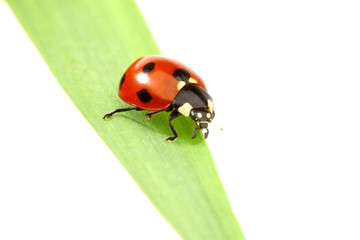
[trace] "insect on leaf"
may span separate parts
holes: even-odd
[[[140,57],[146,55],[160,55],[161,53],[134,0],[106,0],[102,1],[70,0],[6,0],[10,7],[56,78],[69,97],[137,183],[154,205],[178,233],[185,239],[245,239],[230,206],[207,145],[202,137],[191,140],[192,129],[190,120],[180,117],[173,122],[180,134],[176,142],[169,143],[164,139],[171,135],[167,120],[169,112],[153,116],[150,121],[145,119],[143,112],[132,111],[125,114],[119,114],[106,121],[102,120],[103,115],[117,108],[130,106],[118,99],[117,92],[120,78],[131,63]]]

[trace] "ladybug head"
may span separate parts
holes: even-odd
[[[208,123],[211,123],[215,115],[215,112],[210,112],[210,110],[206,108],[195,108],[191,110],[190,114],[190,118],[195,121],[195,122],[198,126],[194,131],[193,137],[195,137],[195,131],[199,128],[200,130],[204,129],[206,130],[205,137],[205,138],[207,137],[209,132],[208,129]]]
[[[192,120],[201,124],[201,123],[206,124],[206,127],[204,127],[198,126],[201,128],[206,128],[208,123],[212,121],[215,115],[215,112],[211,113],[209,109],[205,108],[195,108],[190,111],[190,116]]]

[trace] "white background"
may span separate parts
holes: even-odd
[[[137,0],[164,54],[187,64],[205,80],[209,91],[213,96],[217,113],[216,122],[224,128],[224,132],[212,127],[208,142],[233,209],[247,238],[251,240],[275,239],[279,240],[360,239],[360,93],[360,8],[357,1],[198,1],[155,1]],[[180,239],[177,235],[149,202],[119,163],[79,113],[55,80],[4,2],[0,2],[0,147],[0,239]]]

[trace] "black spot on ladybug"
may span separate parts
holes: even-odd
[[[152,98],[152,97],[147,90],[143,88],[144,89],[142,89],[136,93],[140,100],[145,103],[149,102]]]
[[[124,82],[126,76],[125,75],[124,73],[120,81],[119,88],[120,89],[121,89]]]
[[[190,74],[187,70],[183,69],[176,69],[173,74],[173,77],[178,81],[185,81],[187,85],[189,82]]]
[[[151,72],[154,68],[155,67],[155,63],[154,62],[150,62],[146,64],[145,64],[142,71],[144,72],[142,73],[147,73]]]

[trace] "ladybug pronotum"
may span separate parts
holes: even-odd
[[[143,110],[153,111],[144,115],[149,120],[152,115],[165,111],[172,111],[169,117],[169,125],[174,135],[175,136],[167,138],[167,141],[172,142],[178,137],[178,133],[172,123],[174,119],[181,115],[192,118],[197,126],[193,131],[192,138],[196,138],[196,130],[205,130],[204,137],[207,138],[209,133],[208,125],[213,119],[215,115],[212,98],[207,91],[204,82],[197,74],[181,63],[171,59],[160,56],[144,56],[133,63],[125,72],[120,81],[118,94],[121,99],[134,107],[126,108],[121,108],[105,115],[103,119],[111,117],[114,113],[134,110],[138,111]]]

